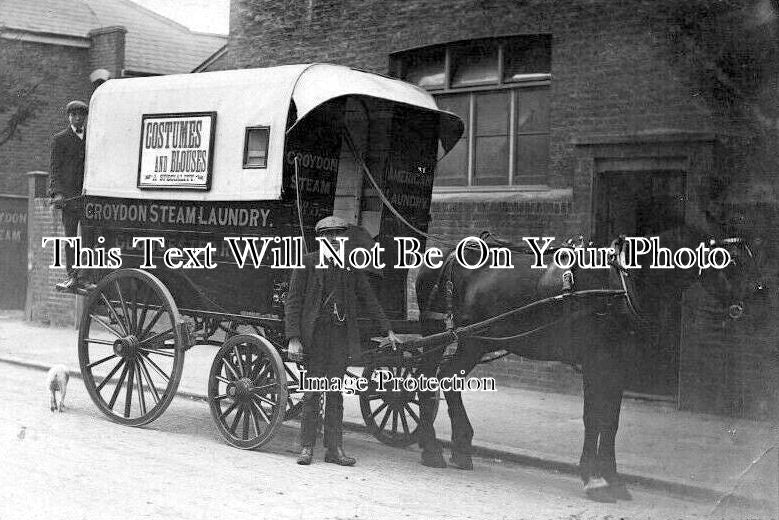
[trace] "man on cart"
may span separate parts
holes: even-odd
[[[344,378],[349,358],[356,359],[360,352],[360,336],[357,319],[358,309],[379,322],[391,343],[397,339],[364,273],[358,270],[331,266],[320,269],[315,268],[319,254],[311,253],[304,257],[304,269],[293,269],[288,296],[285,303],[285,332],[289,342],[289,357],[294,361],[305,361],[307,377]],[[355,465],[356,460],[346,455],[343,449],[343,397],[339,391],[325,392],[324,433],[325,461],[345,466]],[[297,463],[306,466],[311,463],[318,428],[320,392],[307,392],[303,398],[300,438],[301,450]],[[315,227],[315,233],[336,245],[336,239],[347,231],[348,223],[339,217],[331,216],[318,221]]]
[[[65,237],[75,237],[78,233],[78,227],[81,214],[81,195],[84,177],[85,146],[86,138],[86,121],[89,107],[83,101],[73,100],[66,105],[69,127],[54,136],[51,153],[49,194],[54,207],[61,210]],[[94,285],[79,277],[79,273],[73,266],[75,260],[74,249],[66,245],[66,267],[68,278],[55,286],[62,291],[73,291],[94,288]]]

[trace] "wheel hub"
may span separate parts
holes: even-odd
[[[136,336],[132,335],[127,336],[116,340],[113,345],[113,349],[115,354],[124,358],[132,357],[136,354],[140,342]]]
[[[244,377],[229,383],[227,389],[227,394],[231,397],[241,400],[248,399],[254,388],[252,381],[248,378]]]

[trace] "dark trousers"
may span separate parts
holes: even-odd
[[[76,209],[70,208],[66,206],[62,211],[62,219],[64,231],[66,237],[76,237],[78,233],[78,227],[80,216],[80,212]],[[71,277],[76,277],[78,274],[77,270],[72,267],[75,261],[75,253],[73,248],[65,244],[66,272]]]
[[[306,348],[307,361],[305,365],[308,377],[343,378],[347,365],[348,342],[345,325],[336,325],[329,321],[329,316],[317,321],[314,338],[317,344]],[[324,429],[323,445],[329,449],[335,449],[342,446],[343,430],[343,396],[341,392],[325,392]],[[315,447],[320,417],[320,402],[323,392],[306,392],[302,400],[300,443],[302,447]]]

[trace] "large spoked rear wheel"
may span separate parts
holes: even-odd
[[[405,379],[418,377],[419,373],[417,369],[405,367],[366,367],[363,374],[368,380],[368,390],[360,394],[360,406],[362,415],[369,432],[381,442],[394,447],[406,447],[416,442],[420,418],[420,397],[418,392],[406,391],[400,383],[398,391],[394,391],[393,386],[389,383],[383,391],[379,390],[375,377],[379,370],[388,371],[393,378]],[[439,395],[437,391],[432,414],[433,421],[437,414],[439,403]]]
[[[209,376],[208,397],[211,413],[218,429],[228,444],[243,449],[256,449],[270,441],[283,421],[287,404],[287,385],[284,365],[278,352],[267,339],[251,334],[239,334],[228,339],[219,350],[213,362]]]
[[[170,293],[157,277],[139,269],[120,269],[106,276],[88,296],[80,322],[78,347],[80,368],[87,391],[97,407],[113,421],[132,426],[142,426],[155,420],[164,412],[174,397],[182,374],[185,349],[177,306]]]

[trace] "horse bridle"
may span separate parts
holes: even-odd
[[[617,272],[619,276],[621,285],[625,295],[626,303],[632,315],[636,318],[641,318],[642,314],[634,296],[628,286],[629,271],[622,261],[622,250],[621,245],[624,241],[625,236],[621,236],[614,240],[611,245],[615,253],[612,257],[610,264]],[[719,239],[709,238],[708,243],[711,247],[716,247],[721,245],[728,246],[736,245],[743,248],[751,259],[755,257],[749,245],[748,241],[740,237],[730,237]],[[735,321],[741,319],[744,315],[744,302],[742,300],[728,305],[727,317]],[[755,292],[760,291],[764,288],[763,283],[758,280]]]

